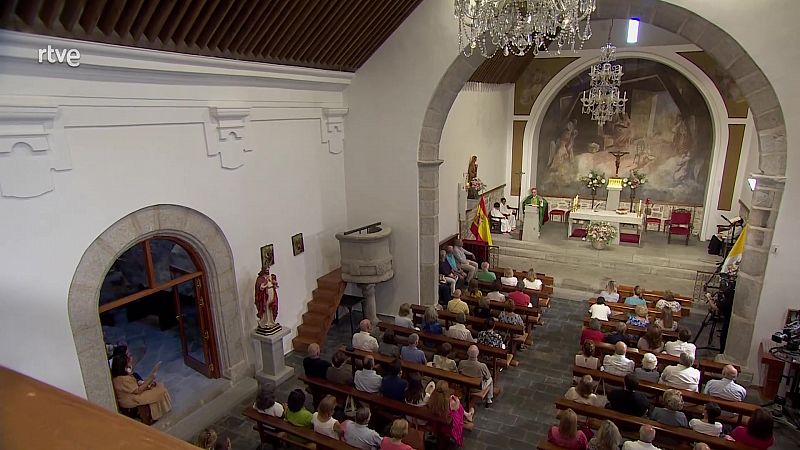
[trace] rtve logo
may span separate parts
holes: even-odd
[[[38,49],[38,63],[43,64],[45,61],[52,64],[61,63],[65,63],[71,67],[78,67],[80,64],[80,52],[76,49],[55,49],[49,44],[46,49]]]

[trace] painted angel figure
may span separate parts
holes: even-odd
[[[277,292],[278,284],[276,275],[270,274],[268,266],[261,269],[255,284],[255,304],[257,311],[258,327],[270,329],[276,327],[276,320],[278,312],[278,297]]]

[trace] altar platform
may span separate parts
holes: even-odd
[[[567,224],[549,221],[542,227],[540,240],[531,242],[519,240],[519,229],[510,234],[492,234],[494,244],[500,248],[499,266],[513,268],[517,270],[526,270],[533,266],[535,270],[555,277],[556,297],[559,289],[598,293],[608,280],[612,279],[621,284],[633,285],[638,284],[653,290],[670,290],[685,295],[692,295],[698,271],[713,272],[721,258],[707,253],[707,242],[701,242],[695,237],[690,238],[688,246],[681,243],[667,244],[667,233],[652,230],[644,233],[641,247],[629,244],[613,245],[604,250],[594,250],[589,242],[574,238],[567,239]]]

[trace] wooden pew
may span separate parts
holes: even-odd
[[[610,309],[615,312],[625,313],[629,313],[631,314],[635,312],[635,306],[631,305],[627,305],[622,303],[610,302],[606,302],[605,305],[609,306]],[[652,320],[661,317],[661,311],[653,308],[648,308],[648,317]],[[682,312],[673,312],[673,320],[678,321],[683,317]],[[587,300],[588,307],[596,303],[596,298],[591,298]]]
[[[466,397],[468,400],[471,390],[481,391],[481,382],[480,378],[466,376],[456,372],[452,372],[426,365],[401,360],[401,365],[404,370],[409,371],[417,371],[423,375],[434,379],[447,381],[452,386],[461,386]],[[362,360],[368,355],[372,356],[377,363],[391,364],[395,358],[377,353],[371,353],[356,349],[352,350],[346,349],[342,351],[351,358],[351,364],[355,373],[356,363],[356,359]]]
[[[566,450],[562,447],[560,447],[550,442],[545,439],[546,440],[540,440],[537,444],[537,449],[540,450]]]
[[[352,450],[358,448],[349,445],[343,441],[326,436],[316,432],[312,429],[304,428],[295,426],[283,419],[263,414],[257,411],[251,406],[244,410],[242,414],[255,422],[262,444],[271,444],[274,448],[280,442],[307,449],[328,450]],[[292,440],[288,435],[299,437],[308,442],[301,443],[297,440]],[[313,448],[309,443],[317,446]],[[286,434],[278,434],[282,432]]]
[[[610,316],[608,321],[600,321],[602,331],[607,332],[614,332],[616,329],[616,324],[619,322],[627,322],[627,315],[623,316]],[[627,335],[642,336],[647,332],[645,328],[629,325],[627,325]],[[678,339],[677,331],[663,330],[662,335],[665,341],[674,341]],[[590,320],[588,315],[584,317],[584,326],[588,327]]]
[[[554,278],[543,273],[539,273],[537,272],[535,277],[541,280],[544,286],[554,286]],[[505,268],[496,267],[489,270],[495,273],[498,279],[504,275]],[[514,276],[519,279],[527,277],[527,272],[514,270]]]
[[[542,285],[540,290],[529,289],[525,288],[523,292],[529,295],[533,298],[538,298],[540,301],[540,306],[547,307],[541,303],[547,303],[549,306],[549,297],[553,292],[553,287],[551,286]],[[476,279],[476,283],[481,290],[487,292],[494,290],[494,283],[481,281]],[[514,292],[518,289],[515,286],[501,285],[500,291],[506,293]]]
[[[642,298],[646,300],[655,302],[665,297],[666,291],[642,290]],[[633,295],[634,286],[622,285],[617,287],[621,302],[626,298]],[[692,300],[691,297],[673,293],[674,298],[683,306],[691,308],[692,304]]]
[[[450,343],[454,350],[458,350],[465,354],[470,345],[476,345],[479,349],[481,358],[485,360],[492,371],[494,380],[498,379],[499,368],[508,367],[510,354],[509,350],[470,342],[441,335],[428,333],[383,322],[379,322],[378,327],[382,330],[392,330],[396,336],[406,337],[413,333],[417,333],[422,341],[428,340],[438,343]]]
[[[730,401],[696,392],[685,390],[680,390],[685,403],[699,405],[703,405],[709,402],[715,402],[720,405],[721,409],[736,414],[733,423],[737,425],[741,425],[744,417],[751,417],[761,406],[749,403]],[[585,368],[576,366],[573,370],[573,375],[579,377],[586,375],[591,375],[594,380],[604,380],[608,383],[619,386],[624,385],[624,377],[611,374],[603,371]],[[646,393],[655,395],[660,403],[660,399],[664,392],[669,389],[674,389],[669,386],[651,382],[644,380],[640,380],[639,390]]]
[[[621,428],[637,429],[642,425],[647,424],[656,429],[656,446],[661,447],[658,443],[666,436],[682,443],[701,442],[707,443],[712,449],[746,450],[751,448],[741,444],[718,437],[714,437],[697,432],[690,429],[665,425],[653,420],[627,415],[608,409],[587,405],[564,399],[558,399],[555,406],[559,410],[572,409],[577,415],[603,420],[609,419]]]
[[[531,336],[534,326],[542,324],[542,316],[537,308],[514,305],[514,312],[520,315],[525,323],[526,330],[529,336]],[[496,317],[505,309],[505,303],[497,301],[490,301],[489,304],[493,316]],[[479,299],[465,296],[461,299],[472,308],[479,306]]]

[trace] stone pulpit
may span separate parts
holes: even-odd
[[[540,236],[540,228],[539,209],[541,206],[531,204],[525,206],[523,211],[524,217],[523,223],[522,240],[527,241],[538,241]]]
[[[620,195],[622,188],[622,178],[609,178],[606,187],[608,195],[606,205],[606,210],[610,211],[614,211],[618,209],[620,204]]]
[[[370,320],[373,324],[377,324],[378,320],[376,311],[375,284],[389,280],[393,277],[392,258],[390,244],[391,227],[382,226],[380,222],[336,234],[340,244],[342,281],[357,283],[361,289],[364,299],[364,316]]]

